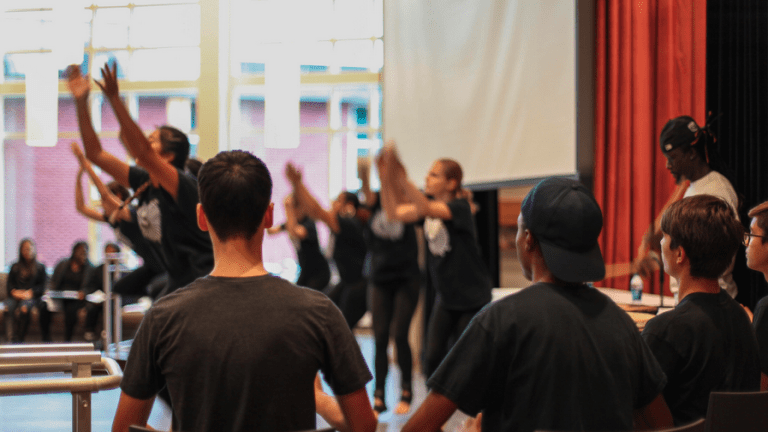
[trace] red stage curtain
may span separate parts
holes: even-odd
[[[598,0],[596,7],[596,49],[595,176],[594,193],[604,213],[604,226],[600,241],[606,264],[627,263],[634,259],[642,237],[675,188],[673,179],[666,169],[666,163],[658,143],[659,133],[668,119],[681,115],[692,115],[701,126],[705,121],[706,18],[706,0],[662,0],[652,1]],[[600,285],[619,288],[628,288],[629,275],[604,280]],[[657,274],[651,288],[646,283],[646,292],[659,293]]]

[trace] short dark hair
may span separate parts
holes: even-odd
[[[233,150],[219,153],[204,163],[199,172],[198,183],[201,204],[207,220],[220,240],[225,241],[233,237],[252,238],[262,221],[271,199],[272,181],[268,168],[261,160],[248,152],[240,150]]]
[[[174,154],[172,165],[179,169],[184,170],[186,162],[189,156],[190,150],[190,144],[187,135],[175,128],[170,126],[165,125],[158,128],[160,137],[161,149],[164,154],[169,152]]]
[[[197,177],[200,169],[202,165],[202,161],[201,160],[191,157],[186,160],[185,166],[185,170],[195,177]]]
[[[355,210],[358,210],[360,206],[360,201],[358,197],[355,193],[348,191],[342,191],[341,195],[346,203],[350,203],[354,206]]]
[[[768,200],[756,206],[749,211],[748,217],[756,219],[757,225],[759,227],[763,230],[764,233],[768,233]],[[763,238],[760,238],[761,242],[764,242]]]
[[[661,231],[670,236],[670,248],[676,248],[682,246],[688,257],[691,265],[690,276],[711,279],[717,279],[723,274],[731,263],[743,239],[744,230],[731,207],[722,199],[709,195],[695,195],[673,203],[664,214],[661,221]]]
[[[116,243],[112,242],[107,242],[109,243],[106,243],[104,248],[106,252],[106,249],[111,247],[112,248],[117,252],[115,253],[119,253],[121,250],[120,246]]]

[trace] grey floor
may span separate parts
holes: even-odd
[[[27,432],[72,431],[72,398],[70,394],[49,394],[47,395],[13,396],[0,397],[0,431]],[[109,431],[119,398],[119,389],[92,394],[92,432]],[[390,411],[382,413],[379,419],[378,432],[386,432],[399,431],[408,419],[410,414],[397,415]],[[386,403],[391,410],[397,405],[399,394],[399,369],[392,364],[386,386]],[[170,411],[164,403],[156,401],[149,422],[150,426],[162,430],[168,430],[170,426]],[[366,361],[371,369],[373,364],[373,339],[362,331],[357,338]],[[426,394],[423,376],[417,371],[414,375],[414,409],[420,405]],[[468,417],[458,411],[446,425],[445,432],[460,431],[464,422]],[[11,377],[5,376],[3,380],[28,378],[19,374]],[[373,395],[373,380],[367,385],[368,395]],[[328,425],[318,416],[318,428]],[[52,378],[64,375],[48,374]]]

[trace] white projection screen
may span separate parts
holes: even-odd
[[[421,185],[432,161],[441,157],[450,157],[460,162],[464,170],[464,185],[497,186],[553,175],[577,175],[576,134],[576,31],[575,0],[458,0],[440,1],[384,0],[383,134],[385,140],[394,140],[412,180]]]

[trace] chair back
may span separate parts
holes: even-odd
[[[650,430],[647,432],[705,432],[705,419],[699,419],[698,421],[682,426],[674,428],[656,429]],[[554,431],[548,431],[538,430],[535,432],[556,432]]]
[[[705,432],[728,432],[732,431],[747,432],[763,432],[768,430],[768,391],[764,392],[711,392],[709,401],[705,428]]]

